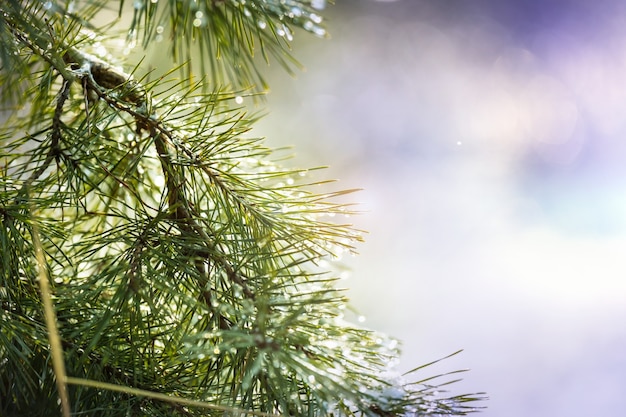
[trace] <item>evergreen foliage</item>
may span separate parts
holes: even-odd
[[[239,108],[240,94],[265,87],[254,54],[290,67],[297,65],[289,53],[289,42],[297,29],[325,36],[319,11],[324,2],[312,0],[138,0],[131,4],[108,1],[4,1],[0,6],[0,77],[3,125],[0,132],[0,416],[75,416],[324,415],[465,415],[477,396],[440,397],[432,378],[410,384],[392,374],[389,365],[398,355],[395,342],[342,320],[346,299],[323,262],[353,248],[361,233],[329,218],[350,212],[350,207],[332,200],[350,191],[319,193],[307,170],[282,170],[275,154],[248,133],[254,120]],[[166,46],[181,65],[166,74],[153,75],[121,49],[110,54],[102,48],[121,38],[149,49]],[[198,82],[193,81],[191,61],[207,75]],[[111,23],[99,24],[111,10],[120,17]]]

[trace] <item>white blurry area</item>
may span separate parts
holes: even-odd
[[[296,145],[296,166],[330,164],[326,174],[339,179],[338,188],[364,187],[352,197],[364,214],[350,220],[369,231],[357,257],[346,259],[354,275],[346,282],[353,305],[367,317],[366,325],[403,341],[402,371],[463,348],[464,352],[419,375],[471,367],[461,383],[450,386],[454,394],[484,390],[490,397],[482,417],[622,416],[626,399],[626,142],[626,7],[618,1],[498,1],[408,0],[402,1],[340,0],[326,11],[332,41],[326,42],[298,33],[295,51],[308,70],[293,81],[280,71],[270,73],[269,115],[257,125],[256,134],[267,136],[271,146]]]

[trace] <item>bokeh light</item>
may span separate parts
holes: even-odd
[[[331,42],[296,35],[295,51],[309,70],[292,81],[279,72],[270,74],[269,114],[255,130],[276,146],[296,144],[296,166],[330,164],[329,172],[343,188],[364,187],[354,198],[365,213],[350,220],[370,232],[359,256],[347,260],[353,275],[347,284],[353,303],[368,326],[403,340],[403,371],[463,348],[465,353],[441,363],[436,372],[471,367],[463,382],[449,388],[457,392],[486,390],[490,398],[482,417],[524,417],[622,415],[626,387],[626,254],[626,4],[617,0],[491,1],[416,0],[388,1],[343,0],[325,10]]]

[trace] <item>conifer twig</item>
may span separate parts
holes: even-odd
[[[194,84],[192,72],[163,93],[169,73],[151,83],[117,67],[100,49],[116,23],[97,28],[89,23],[109,3],[98,0],[74,7],[74,2],[8,0],[0,4],[0,75],[8,99],[28,111],[15,111],[0,132],[5,177],[0,180],[0,321],[10,315],[0,328],[0,415],[46,414],[60,407],[63,417],[70,417],[70,404],[76,414],[175,416],[210,415],[397,417],[404,415],[466,415],[472,396],[441,397],[429,377],[411,385],[386,374],[389,359],[399,352],[383,336],[342,321],[346,300],[321,262],[360,241],[360,232],[347,225],[322,220],[320,216],[341,213],[345,206],[328,201],[349,191],[317,193],[308,187],[326,182],[302,183],[296,170],[282,169],[267,159],[273,152],[245,134],[253,119],[220,102],[238,93],[206,92],[212,76],[217,88],[227,79],[235,88],[256,88],[248,83],[261,80],[254,53],[290,67],[291,26],[319,35],[326,34],[316,9],[323,3],[306,0],[268,0],[136,1],[127,41],[166,41],[177,59],[199,46],[201,63],[212,67],[201,83]],[[42,302],[47,326],[41,324]]]
[[[253,300],[256,296],[247,283],[248,276],[238,271],[227,261],[225,256],[216,253],[211,237],[204,228],[198,224],[193,213],[193,209],[184,193],[185,180],[177,171],[171,155],[173,143],[180,143],[175,138],[175,134],[148,111],[151,107],[149,95],[141,84],[132,80],[131,75],[95,57],[70,48],[65,56],[66,63],[80,66],[76,73],[85,78],[87,86],[109,105],[132,116],[137,124],[136,130],[139,135],[145,129],[154,142],[166,182],[169,209],[177,226],[183,234],[195,235],[208,245],[204,251],[196,250],[196,255],[211,259],[223,268],[229,280],[239,285],[247,298]],[[133,107],[128,105],[116,98],[111,97],[106,90],[126,87],[124,97]],[[208,279],[200,283],[206,304],[212,309],[211,298],[207,288],[209,284]],[[226,187],[218,179],[218,175],[210,171],[206,166],[202,166],[203,170],[224,189]],[[205,266],[196,265],[200,276],[206,275]],[[221,327],[225,325],[225,319],[220,316]],[[185,149],[185,153],[189,155],[190,151]]]

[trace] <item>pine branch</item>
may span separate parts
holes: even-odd
[[[237,88],[268,87],[256,64],[255,53],[259,52],[267,64],[273,59],[293,75],[292,67],[301,68],[290,52],[290,43],[293,39],[295,27],[322,37],[327,35],[318,9],[323,8],[325,3],[318,0],[310,1],[286,0],[208,0],[173,2],[141,0],[133,2],[133,15],[129,35],[132,40],[139,40],[145,48],[152,43],[162,41],[166,36],[166,29],[170,30],[171,56],[180,63],[189,61],[198,54],[202,73],[211,73],[213,85],[219,86],[230,83]],[[193,71],[189,65],[187,77],[191,78]],[[123,1],[119,10],[123,13]]]
[[[51,355],[37,283],[43,252],[59,323],[58,333],[65,355],[68,379],[56,372],[56,379],[73,384],[68,396],[76,412],[115,417],[122,415],[177,416],[212,415],[218,412],[299,415],[465,415],[478,396],[433,397],[442,385],[428,378],[413,384],[388,376],[388,363],[399,354],[394,344],[384,337],[344,322],[342,311],[347,301],[331,273],[318,266],[323,260],[353,248],[361,233],[349,226],[323,221],[325,215],[349,213],[349,207],[330,200],[351,191],[317,194],[301,177],[302,171],[282,170],[271,162],[272,152],[247,135],[252,119],[231,108],[237,93],[218,89],[208,93],[206,83],[170,82],[166,75],[150,82],[85,51],[95,37],[83,35],[85,26],[98,33],[89,22],[105,5],[96,1],[84,11],[72,11],[53,2],[27,4],[11,1],[0,6],[0,44],[11,53],[4,57],[0,80],[14,80],[5,68],[15,69],[28,82],[11,84],[5,99],[31,106],[27,112],[14,112],[0,134],[2,174],[0,181],[0,412],[48,415],[58,408],[55,372],[48,365]],[[222,82],[225,74],[241,86],[257,76],[253,54],[259,41],[262,53],[282,57],[290,24],[322,35],[316,1],[207,1],[199,2],[138,2],[131,26],[131,39],[141,27],[146,47],[158,39],[160,21],[172,19],[173,51],[188,51],[192,37],[210,53],[202,58],[216,67],[211,79]],[[33,245],[31,237],[36,232],[42,243]]]

